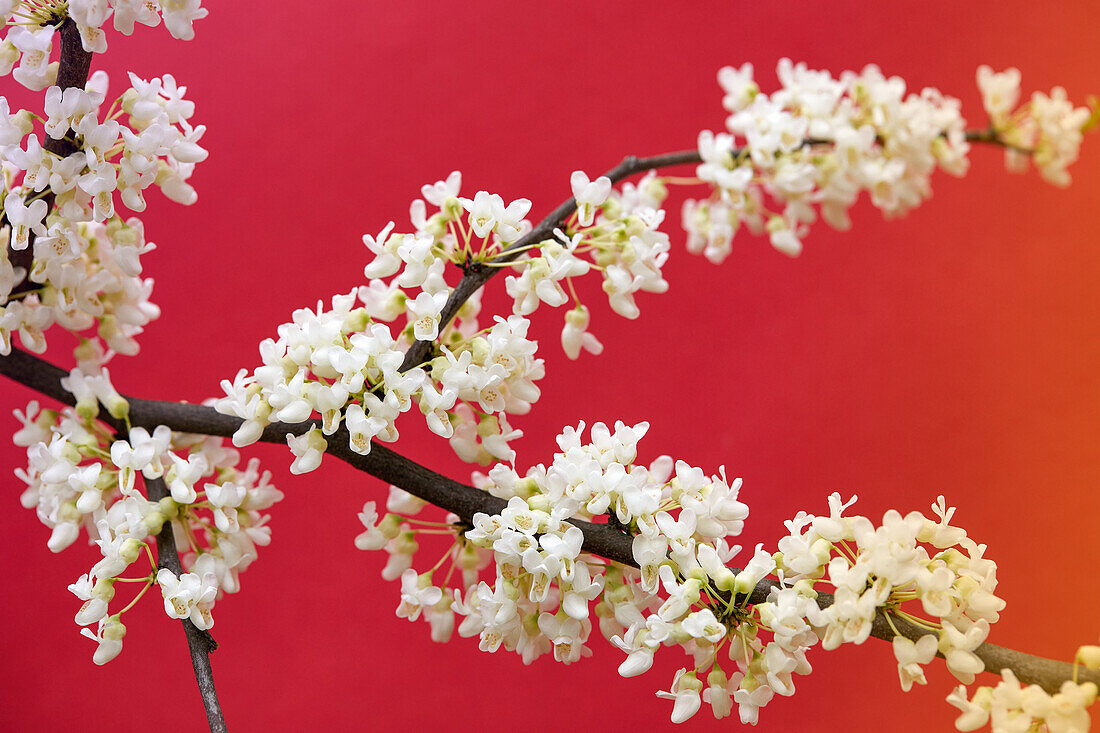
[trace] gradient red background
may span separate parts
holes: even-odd
[[[752,60],[764,90],[773,89],[775,60],[784,55],[836,72],[873,62],[917,88],[930,84],[961,98],[972,127],[985,124],[973,78],[977,64],[1020,67],[1026,91],[1063,84],[1076,102],[1099,90],[1096,3],[969,3],[771,3],[739,8],[728,2],[518,5],[502,2],[367,4],[215,3],[191,43],[172,42],[163,28],[110,37],[111,52],[94,60],[121,87],[126,68],[146,77],[169,72],[188,87],[211,154],[194,175],[200,202],[185,209],[154,195],[143,220],[158,250],[144,259],[164,315],[142,336],[142,354],[110,365],[118,389],[138,396],[197,401],[217,393],[219,380],[258,362],[256,346],[297,308],[360,284],[367,253],[359,238],[393,220],[406,227],[408,203],[425,184],[460,168],[468,194],[480,188],[532,200],[538,218],[567,196],[571,170],[604,171],[621,158],[692,147],[699,130],[723,125],[716,68]],[[829,492],[859,493],[858,509],[877,519],[887,507],[924,510],[941,493],[959,509],[956,518],[998,563],[1006,610],[991,640],[1068,660],[1078,644],[1097,642],[1100,397],[1100,311],[1094,289],[1100,270],[1100,137],[1089,138],[1068,191],[1004,171],[998,151],[975,149],[968,178],[935,177],[935,198],[904,220],[888,222],[863,203],[848,234],[816,226],[797,261],[744,233],[721,268],[683,252],[678,196],[670,202],[669,293],[641,298],[642,318],[626,323],[592,292],[593,330],[608,346],[603,357],[568,362],[557,344],[561,312],[539,311],[534,328],[548,365],[543,401],[514,423],[527,434],[517,445],[522,466],[550,459],[560,427],[578,421],[650,420],[642,458],[665,453],[745,479],[742,496],[753,512],[742,540],[775,542],[785,517],[822,510]],[[667,727],[671,704],[655,699],[683,658],[670,649],[646,676],[624,681],[614,671],[623,656],[594,634],[595,657],[567,669],[545,658],[526,668],[515,655],[480,653],[473,639],[433,645],[426,626],[396,619],[397,588],[378,577],[385,556],[353,550],[362,503],[385,497],[385,486],[330,459],[317,473],[292,478],[286,448],[255,448],[287,496],[273,511],[274,540],[216,611],[214,671],[231,730],[554,729],[577,724],[610,730]],[[106,668],[96,668],[72,618],[78,604],[65,588],[95,560],[81,544],[56,557],[46,549],[47,530],[18,505],[20,450],[2,445],[4,501],[0,515],[5,591],[0,639],[0,729],[198,731],[205,723],[178,622],[166,619],[155,596],[130,613],[124,652]],[[811,655],[816,672],[762,712],[760,730],[948,730],[954,711],[943,702],[952,681],[937,665],[927,687],[901,694],[889,645],[873,640],[859,648]],[[410,417],[396,449],[460,480],[470,471]],[[4,381],[0,407],[22,407],[33,394]],[[736,718],[715,722],[706,708],[687,725],[705,731],[738,726]],[[504,303],[499,279],[488,302]]]

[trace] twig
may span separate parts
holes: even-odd
[[[61,25],[58,35],[61,41],[61,48],[56,83],[62,90],[74,87],[84,89],[88,79],[92,54],[84,50],[78,27],[71,18],[66,18]],[[33,265],[34,233],[30,232],[26,249],[17,251],[9,248],[8,255],[10,264],[16,268],[23,268],[26,273],[22,282],[13,288],[9,297],[14,297],[39,287],[29,277]],[[52,153],[63,159],[70,155],[78,149],[71,139],[71,129],[57,141],[47,134],[42,146],[45,151]],[[48,211],[53,208],[54,194],[50,190],[43,197]]]
[[[327,452],[372,476],[399,487],[468,521],[477,513],[498,514],[506,505],[506,501],[437,473],[375,442],[366,457],[350,450],[347,430],[342,427],[328,439]],[[217,413],[212,407],[125,397],[129,403],[131,425],[152,429],[161,424],[180,432],[230,437],[242,423],[241,419]],[[985,642],[974,651],[985,665],[986,671],[998,674],[1005,668],[1011,669],[1022,682],[1037,684],[1049,692],[1057,692],[1063,682],[1073,678],[1073,665],[1028,654]],[[60,379],[68,375],[65,371],[39,358],[13,348],[9,356],[0,358],[0,373],[16,381],[68,405],[75,405],[74,396],[61,387]],[[569,520],[584,533],[583,550],[629,566],[637,566],[632,550],[632,538],[611,525]],[[261,438],[262,442],[285,443],[287,434],[301,435],[320,423],[314,420],[295,424],[273,423],[266,427]],[[896,635],[881,609],[873,620],[871,636],[889,641]],[[915,640],[930,632],[901,618],[892,617],[893,624],[903,636]],[[747,600],[752,604],[763,603],[778,582],[766,579],[759,582]],[[1077,680],[1100,684],[1100,672],[1078,669]],[[99,419],[119,431],[125,428],[121,422],[102,412]],[[832,594],[818,593],[817,604],[824,609],[833,603]]]
[[[463,276],[441,311],[439,329],[440,335],[465,302],[503,268],[472,262],[465,264]],[[613,184],[638,173],[655,169],[703,162],[698,150],[685,150],[648,157],[627,156],[616,166],[604,174]],[[552,238],[554,229],[562,226],[568,217],[576,211],[576,199],[570,197],[553,210],[529,232],[513,243],[490,262],[496,264],[513,261],[527,246]],[[965,134],[966,141],[991,144],[1029,155],[1031,151],[1007,144],[999,138],[994,130],[989,128],[981,130],[968,130]],[[426,361],[433,345],[432,341],[417,341],[408,349],[399,370],[405,371]],[[813,138],[802,140],[800,147],[829,144],[832,140]],[[730,153],[735,158],[746,152],[747,148],[735,148]]]
[[[441,311],[439,330],[440,334],[468,299],[502,268],[488,267],[476,261],[466,264],[464,274]],[[616,166],[604,174],[614,183],[640,172],[652,169],[702,162],[698,150],[686,150],[649,157],[627,156]],[[554,229],[559,227],[576,209],[576,200],[572,196],[551,212],[529,232],[513,243],[494,259],[495,264],[514,260],[525,247],[552,237]],[[408,349],[399,370],[405,371],[425,361],[433,345],[432,341],[417,341]]]
[[[968,130],[965,134],[965,139],[969,142],[978,142],[1004,148],[1022,155],[1031,155],[1036,151],[1005,142],[992,126],[985,129],[977,130]]]
[[[218,646],[209,632],[196,627],[189,618],[183,618],[182,622],[188,645],[195,676],[202,699],[211,733],[227,733],[227,727],[217,696],[209,656]],[[182,564],[176,547],[172,520],[167,520],[156,537],[158,562],[158,568],[166,568],[179,578],[183,573]],[[148,500],[156,502],[170,494],[163,478],[150,479],[146,478],[145,482]]]

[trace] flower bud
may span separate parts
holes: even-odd
[[[91,594],[93,598],[98,598],[108,602],[113,599],[115,593],[114,584],[116,579],[110,578],[108,579],[98,579],[93,587]]]
[[[158,512],[162,514],[166,519],[174,517],[178,514],[179,505],[171,496],[167,496],[158,501]]]
[[[533,510],[546,516],[538,516],[539,522],[539,531],[545,531],[551,508],[550,497],[544,494],[535,494],[526,499],[528,506]]]
[[[582,305],[578,305],[577,307],[567,312],[565,316],[566,323],[578,329],[583,330],[587,329],[590,319],[588,309]]]
[[[395,542],[396,550],[398,554],[408,555],[412,555],[418,550],[418,544],[415,538],[415,533],[411,531],[402,532]]]
[[[71,522],[60,522],[54,527],[47,544],[48,548],[53,552],[59,552],[73,543],[79,534],[79,525]]]
[[[402,517],[396,514],[387,514],[378,525],[378,530],[388,539],[395,539],[400,533],[400,525]]]
[[[819,595],[813,586],[813,580],[808,578],[803,578],[795,583],[793,587],[801,595],[811,599],[816,600]]]
[[[76,412],[78,416],[85,420],[94,420],[99,415],[99,403],[94,395],[87,395],[77,400],[75,407]]]
[[[143,522],[146,528],[147,533],[151,535],[158,534],[167,520],[166,515],[158,509],[151,512],[143,518]]]
[[[531,477],[523,477],[516,482],[513,488],[515,495],[525,499],[528,499],[540,491],[537,481]],[[547,507],[544,511],[550,511]]]
[[[112,396],[108,396],[105,401],[105,405],[109,413],[118,420],[125,420],[129,413],[129,402],[116,393]]]
[[[117,614],[108,618],[104,626],[102,633],[102,638],[114,641],[119,641],[123,639],[127,631],[126,627],[121,621],[121,616]]]
[[[812,554],[816,557],[819,565],[826,565],[829,563],[832,551],[832,543],[824,539],[818,539],[812,544],[810,549]]]
[[[539,613],[530,613],[523,616],[521,621],[523,628],[530,637],[538,638],[541,634],[538,624]]]
[[[461,570],[476,570],[480,562],[480,556],[477,546],[468,543],[463,545],[459,551],[455,561]]]
[[[119,639],[109,639],[105,638],[100,642],[96,651],[93,656],[93,662],[98,665],[103,665],[117,657],[122,648],[121,636]],[[122,629],[121,633],[125,634],[125,629],[120,622],[116,625]]]
[[[464,215],[465,211],[463,205],[457,198],[452,196],[446,199],[443,204],[442,209],[440,213],[450,220],[458,220]]]
[[[706,571],[700,566],[696,566],[687,572],[688,577],[702,583],[708,582],[709,577]]]
[[[1077,661],[1088,669],[1092,670],[1096,670],[1100,669],[1100,646],[1090,645],[1086,645],[1080,647],[1077,651],[1076,657]]]
[[[481,364],[487,363],[490,359],[491,350],[488,341],[483,337],[479,336],[472,339],[470,343],[474,363]]]
[[[139,557],[142,550],[145,546],[143,542],[131,537],[123,541],[119,553],[120,558],[125,561],[128,565],[134,562]]]
[[[682,597],[689,605],[693,605],[699,602],[702,588],[702,584],[697,578],[689,578],[682,584]]]
[[[759,580],[752,571],[743,570],[735,576],[734,593],[741,595],[747,595],[751,594]]]
[[[724,688],[728,683],[728,678],[722,669],[716,665],[715,665],[707,677],[707,685],[711,687],[719,687]]]

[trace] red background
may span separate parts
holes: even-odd
[[[215,3],[191,43],[172,42],[163,28],[110,36],[111,52],[95,61],[120,89],[127,67],[146,77],[171,72],[190,89],[211,155],[194,176],[200,202],[185,209],[154,195],[143,219],[158,250],[144,259],[164,315],[143,335],[141,354],[110,366],[118,389],[138,396],[197,401],[217,393],[219,380],[258,362],[256,346],[297,308],[360,284],[367,253],[359,238],[394,219],[402,226],[419,187],[460,168],[468,195],[479,188],[532,200],[538,218],[567,196],[571,170],[604,171],[624,156],[691,148],[699,130],[723,125],[716,68],[752,60],[765,91],[773,89],[775,60],[784,55],[836,72],[873,62],[917,88],[930,84],[961,98],[973,128],[985,124],[973,78],[977,64],[1020,67],[1026,91],[1063,84],[1078,103],[1099,90],[1096,3],[1056,3],[805,3],[562,3],[522,6],[501,2],[367,4]],[[641,297],[642,318],[626,323],[594,292],[592,329],[608,346],[603,357],[567,362],[557,344],[561,312],[539,311],[534,329],[548,364],[543,403],[514,423],[527,433],[517,446],[522,466],[550,459],[557,430],[578,420],[650,420],[642,458],[665,453],[746,479],[741,497],[752,507],[744,542],[775,541],[785,517],[824,509],[828,492],[859,493],[858,509],[877,519],[887,507],[924,510],[942,492],[959,510],[956,518],[999,564],[1006,610],[990,639],[1067,660],[1079,643],[1097,643],[1097,550],[1100,323],[1094,283],[1100,271],[1100,139],[1088,139],[1068,191],[1004,171],[998,151],[975,149],[968,178],[935,177],[935,198],[902,221],[886,222],[866,203],[857,207],[849,234],[816,226],[797,261],[744,233],[721,268],[683,252],[678,196],[670,204],[669,294]],[[274,541],[242,578],[244,590],[216,607],[214,673],[231,730],[375,729],[550,730],[577,723],[611,729],[668,727],[669,702],[655,699],[683,658],[671,649],[647,676],[623,681],[614,671],[623,656],[594,634],[595,657],[567,669],[545,658],[526,668],[515,655],[480,653],[473,639],[433,645],[426,626],[396,619],[397,587],[378,578],[385,556],[354,551],[358,509],[386,488],[331,459],[316,473],[292,478],[286,448],[256,448],[287,497],[273,512]],[[5,592],[0,639],[0,728],[7,730],[198,730],[204,723],[181,632],[152,596],[130,613],[123,655],[102,669],[71,619],[79,604],[65,588],[95,560],[81,544],[56,557],[46,549],[47,529],[18,505],[20,450],[0,445],[6,498],[0,516]],[[872,640],[860,648],[811,655],[816,672],[762,712],[760,730],[947,730],[949,676],[936,664],[928,687],[901,694],[888,644]],[[460,480],[470,471],[409,417],[398,450]],[[32,394],[5,381],[0,407],[22,407]],[[709,730],[738,725],[704,710],[688,725]]]

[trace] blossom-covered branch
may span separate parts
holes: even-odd
[[[492,260],[493,265],[511,261],[532,245],[545,240],[554,238],[554,230],[559,228],[577,209],[577,197],[571,197],[560,204],[527,233],[506,248]],[[464,274],[442,309],[439,319],[441,331],[455,316],[461,307],[472,295],[483,287],[501,269],[476,261],[468,261],[463,264]],[[627,156],[616,166],[603,175],[612,183],[617,183],[636,174],[658,169],[702,162],[698,150],[686,150],[646,157]],[[408,349],[399,371],[405,371],[425,361],[432,347],[432,341],[418,340]]]
[[[190,618],[182,618],[181,622],[184,629],[195,675],[206,713],[209,727],[212,733],[224,733],[227,728],[215,687],[209,656],[218,646],[208,630],[198,628]],[[185,574],[175,542],[174,525],[166,521],[156,538],[158,567],[168,570],[175,578]],[[147,494],[151,501],[158,502],[171,496],[165,480],[161,478],[145,478]]]
[[[72,88],[83,90],[87,83],[93,53],[84,50],[79,30],[75,22],[66,17],[57,32],[61,39],[61,47],[56,84],[63,94],[65,90]],[[77,147],[71,138],[72,130],[66,130],[64,135],[59,138],[48,137],[42,145],[42,149],[63,159],[77,151]],[[33,234],[29,239],[31,246],[21,250],[13,250],[9,244],[8,257],[13,267],[22,268],[28,272],[33,268]],[[12,289],[12,296],[34,289],[34,283],[27,279]],[[43,199],[47,210],[52,207],[54,196],[50,190]],[[4,223],[6,216],[0,210],[0,224]]]
[[[446,477],[406,458],[382,445],[375,444],[367,456],[347,449],[345,441],[332,441],[327,449],[330,454],[369,474],[454,514],[464,522],[471,522],[477,513],[498,515],[508,503],[484,491]],[[220,414],[211,407],[166,401],[150,400],[124,396],[129,406],[130,425],[151,430],[163,424],[176,432],[229,436],[241,427],[241,419]],[[1055,693],[1064,681],[1074,678],[1073,664],[1047,659],[985,642],[973,652],[984,662],[986,671],[998,674],[1004,669],[1011,669],[1021,681],[1040,685],[1045,690]],[[35,356],[14,349],[9,356],[0,357],[0,373],[65,404],[76,405],[75,397],[61,386],[61,380],[68,376],[63,370]],[[633,537],[610,524],[598,524],[572,519],[569,523],[580,529],[584,536],[583,551],[629,566],[638,566],[632,550]],[[915,642],[929,631],[900,617],[887,618],[886,612],[878,611],[871,627],[870,636],[889,641],[899,634]],[[286,442],[286,436],[306,434],[312,425],[273,423],[265,428],[260,441],[280,444]],[[746,597],[747,604],[763,604],[779,583],[771,579],[761,579]],[[1100,672],[1081,670],[1075,676],[1082,682],[1090,681],[1100,684]],[[828,608],[833,602],[833,594],[818,592],[817,601],[820,608]],[[100,419],[118,430],[124,429],[124,422],[103,414]],[[188,638],[194,660],[196,645],[204,641],[189,629]],[[147,486],[163,486],[163,480],[149,480]],[[162,561],[162,565],[180,575],[180,569]],[[741,568],[730,568],[734,574]],[[208,693],[203,689],[204,702]]]
[[[613,184],[640,173],[683,165],[699,164],[704,161],[698,149],[694,149],[644,157],[629,155],[603,175]],[[554,237],[554,230],[560,228],[577,209],[577,198],[571,197],[561,203],[528,232],[494,258],[492,265],[511,261],[532,245]],[[476,261],[470,261],[463,264],[464,275],[455,287],[441,311],[440,330],[454,318],[463,304],[501,270],[489,264]],[[992,128],[965,131],[965,140],[1006,148],[1023,155],[1030,154],[1030,150],[1007,143]],[[432,341],[418,340],[408,349],[399,371],[405,371],[424,361],[432,348]],[[828,144],[829,140],[806,138],[801,142],[801,146]],[[730,151],[734,159],[748,152],[744,147]]]
[[[222,381],[223,396],[208,407],[126,398],[114,389],[106,365],[115,354],[135,354],[141,328],[159,314],[139,257],[152,249],[137,218],[121,219],[115,202],[140,213],[149,185],[186,205],[197,196],[186,180],[207,152],[197,144],[206,128],[189,123],[194,107],[170,74],[148,82],[130,73],[130,87],[105,110],[107,75],[78,70],[76,63],[106,49],[106,19],[122,33],[163,21],[175,38],[190,39],[201,1],[135,4],[101,0],[13,0],[0,6],[12,29],[0,55],[0,69],[32,90],[45,90],[44,115],[0,105],[4,225],[0,227],[0,371],[70,406],[56,411],[28,404],[13,440],[28,451],[21,502],[51,530],[48,547],[60,552],[86,530],[103,557],[69,589],[84,602],[74,619],[98,645],[92,660],[103,665],[121,652],[125,615],[151,587],[159,587],[167,616],[183,620],[212,729],[223,729],[203,640],[217,599],[240,589],[239,575],[271,539],[264,511],[283,498],[254,458],[242,468],[238,450],[258,441],[287,442],[295,475],[315,471],[330,454],[392,484],[384,517],[367,501],[355,547],[388,553],[383,578],[402,581],[397,616],[427,620],[437,642],[458,634],[479,637],[481,650],[513,650],[527,662],[549,652],[566,665],[592,653],[585,645],[594,626],[626,655],[620,675],[642,674],[661,647],[680,647],[692,660],[658,696],[673,700],[672,721],[683,722],[708,703],[716,717],[728,716],[736,701],[742,722],[751,722],[774,695],[794,695],[793,675],[811,672],[807,651],[879,638],[892,641],[902,689],[926,682],[922,667],[938,654],[964,686],[984,669],[1004,675],[996,690],[959,688],[947,699],[962,710],[961,730],[1020,717],[1058,729],[1080,728],[1095,697],[1100,655],[1083,646],[1074,665],[1042,660],[985,643],[1005,604],[997,595],[997,565],[952,518],[956,510],[939,497],[928,515],[888,511],[877,524],[833,493],[826,514],[796,513],[774,553],[760,545],[734,567],[749,509],[739,498],[742,481],[664,457],[639,465],[637,447],[650,423],[565,427],[552,461],[517,472],[510,416],[523,415],[539,398],[545,365],[528,333],[531,312],[570,303],[560,341],[567,357],[603,351],[573,280],[597,272],[612,311],[628,319],[641,315],[636,293],[663,293],[671,239],[662,229],[669,185],[701,186],[705,196],[682,204],[687,249],[719,264],[740,229],[766,237],[778,252],[795,257],[818,218],[839,230],[851,227],[848,211],[864,194],[887,216],[903,215],[929,197],[933,172],[965,173],[970,141],[1001,145],[1012,168],[1027,154],[1047,181],[1065,186],[1085,129],[1096,120],[1058,88],[1019,106],[1019,73],[978,69],[989,129],[967,133],[959,100],[928,87],[915,94],[874,66],[838,76],[781,59],[778,91],[762,93],[748,64],[719,70],[727,132],[700,131],[696,150],[625,161],[594,181],[579,169],[569,178],[573,196],[534,226],[526,218],[532,202],[480,191],[463,197],[459,171],[423,188],[408,210],[412,231],[396,231],[393,221],[362,241],[373,256],[364,269],[368,284],[295,313],[259,346],[262,365]],[[380,446],[399,440],[397,418],[415,406],[463,460],[493,467],[466,486]],[[53,323],[81,337],[68,373],[12,347],[14,334],[28,351],[41,354]],[[512,314],[481,327],[481,287],[503,268]],[[439,561],[421,573],[411,567],[420,539],[450,541]],[[658,176],[658,167],[696,163],[694,177]],[[450,512],[441,522],[414,517],[427,501]],[[117,586],[138,588],[129,604],[111,614]],[[48,61],[57,30],[63,46],[61,69]],[[447,282],[455,266],[464,274],[455,287]],[[1021,692],[1019,680],[1041,683]],[[647,171],[636,185],[623,179]]]

